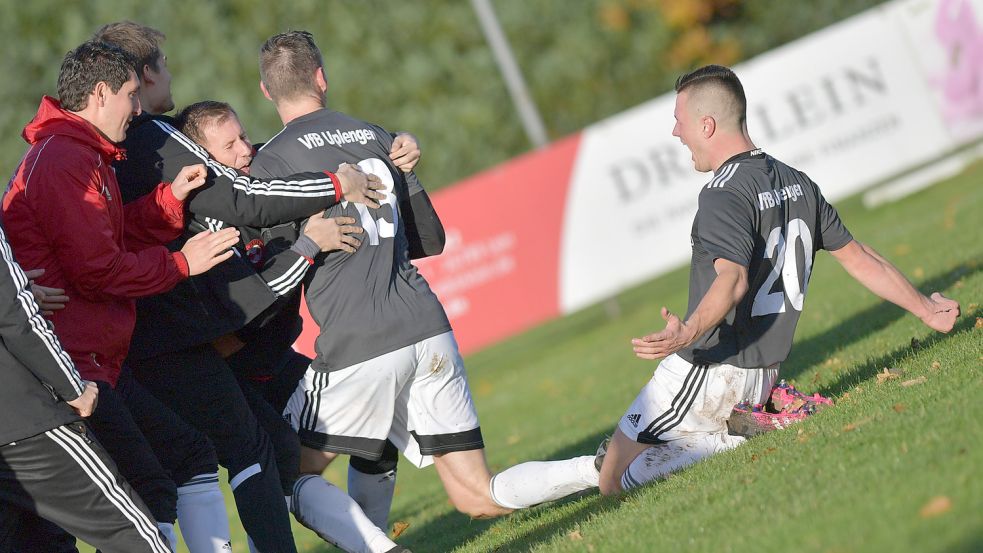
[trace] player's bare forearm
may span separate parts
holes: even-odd
[[[928,298],[915,288],[903,273],[871,247],[856,241],[852,241],[845,246],[831,253],[850,275],[872,292],[883,299],[891,302],[919,317],[925,324],[936,330],[946,332],[951,329],[959,312],[959,304],[937,293]]]
[[[747,267],[722,259],[717,259],[714,264],[717,276],[705,295],[688,319],[684,322],[665,308],[662,309],[662,315],[667,324],[665,330],[632,340],[633,350],[638,357],[645,359],[659,359],[672,354],[694,343],[701,336],[718,325],[741,300],[747,292]]]

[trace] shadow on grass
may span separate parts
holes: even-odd
[[[978,553],[983,550],[983,536],[978,535],[969,537],[956,544],[949,545],[946,550],[952,553]]]
[[[817,390],[823,396],[836,397],[872,378],[882,369],[894,363],[899,358],[910,352],[914,351],[911,345],[906,345],[879,357],[856,366],[837,380]],[[962,316],[948,334],[934,333],[919,342],[918,349],[928,349],[939,343],[947,340],[958,334],[971,329],[975,324],[975,317]]]
[[[830,352],[852,343],[858,342],[883,329],[909,313],[885,300],[850,317],[824,332],[794,345],[787,361],[782,364],[782,378],[791,380],[801,375],[809,369],[821,364],[829,357]],[[983,270],[983,266],[972,267],[969,263],[962,263],[944,273],[919,283],[920,290],[930,292],[947,290],[958,280]],[[851,378],[863,372],[862,380],[872,376],[862,371],[851,371],[847,377]],[[933,343],[946,335],[935,333],[928,339]],[[879,358],[876,363],[885,363],[893,359],[893,355]],[[838,388],[839,384],[833,384],[831,388]]]

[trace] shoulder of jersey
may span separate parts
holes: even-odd
[[[705,190],[725,188],[729,184],[734,184],[734,176],[737,174],[743,163],[739,161],[736,161],[728,164],[721,168],[720,172],[711,179],[704,187]]]

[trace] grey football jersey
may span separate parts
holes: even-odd
[[[312,171],[337,169],[340,163],[357,163],[366,171],[378,174],[388,186],[387,197],[377,209],[344,201],[327,209],[324,217],[351,216],[365,229],[361,247],[353,254],[337,251],[319,254],[307,276],[305,293],[309,311],[321,330],[315,345],[317,355],[312,368],[324,372],[342,369],[450,330],[450,324],[441,304],[410,260],[404,222],[398,207],[403,200],[423,189],[414,174],[405,175],[390,162],[389,153],[393,137],[382,128],[325,108],[295,119],[260,149],[251,167],[254,176],[292,174],[304,166]]]
[[[749,291],[722,323],[701,337],[694,345],[678,353],[691,363],[725,363],[746,368],[765,367],[784,361],[788,355],[804,301],[816,252],[820,249],[837,250],[853,240],[833,207],[825,200],[816,184],[804,174],[757,150],[737,155],[725,162],[700,192],[698,209],[692,228],[692,257],[687,318],[695,309],[717,276],[713,263],[720,257],[747,267]]]

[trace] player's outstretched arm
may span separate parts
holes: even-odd
[[[941,332],[947,332],[952,329],[960,312],[958,302],[945,297],[937,292],[928,297],[918,291],[897,268],[872,248],[854,240],[843,247],[830,252],[850,275],[876,295],[899,306],[917,316],[929,327]]]
[[[688,319],[684,322],[663,307],[661,311],[667,326],[662,331],[632,340],[633,350],[637,357],[644,359],[659,359],[672,354],[692,344],[705,333],[718,325],[741,300],[748,291],[747,267],[719,257],[714,263],[717,276],[705,295]]]

